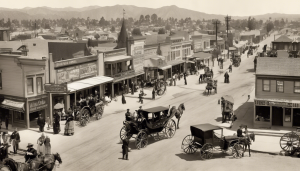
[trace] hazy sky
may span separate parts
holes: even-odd
[[[12,8],[37,7],[41,6],[56,7],[54,8],[73,7],[78,8],[82,7],[95,5],[102,6],[111,6],[119,4],[122,5],[133,5],[137,6],[153,8],[157,8],[165,6],[175,5],[179,7],[207,13],[212,14],[221,14],[225,15],[228,14],[234,16],[246,16],[263,14],[270,13],[300,14],[300,0],[0,0],[1,7]]]

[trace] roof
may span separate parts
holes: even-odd
[[[109,62],[107,63],[114,62],[120,61],[118,62],[132,60],[133,58],[131,56],[121,55],[119,56],[108,57],[104,58],[104,62]]]
[[[194,57],[202,59],[206,59],[211,57],[213,55],[211,53],[197,52],[193,54],[193,58]]]
[[[140,109],[143,111],[151,113],[156,112],[164,111],[165,110],[169,110],[169,108],[168,107],[158,106],[156,107],[154,107],[146,109]]]
[[[104,76],[97,76],[93,77],[77,81],[70,83],[67,84],[68,88],[71,92],[80,90],[85,89],[89,87],[91,87],[113,81],[113,78]]]
[[[232,96],[228,95],[223,95],[225,96],[221,96],[223,97],[225,101],[228,101],[232,103],[233,104],[234,104],[234,100]]]
[[[283,76],[295,76],[300,77],[300,58],[280,58],[268,57],[264,57],[262,58],[257,58],[257,68],[256,75],[264,75]]]
[[[285,35],[283,35],[281,36],[274,41],[272,42],[292,42],[292,39],[289,38]]]
[[[204,123],[206,124],[193,125],[192,124],[191,129],[192,127],[202,131],[204,132],[213,130],[222,129],[221,127],[209,124],[210,123]]]
[[[146,38],[145,43],[147,45],[155,44],[165,42],[166,38],[168,35],[166,34],[158,34],[156,35],[146,35],[145,38]]]

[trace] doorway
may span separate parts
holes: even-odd
[[[298,109],[293,109],[293,126],[300,126],[300,109],[296,108]]]
[[[273,105],[272,110],[272,125],[275,126],[283,126],[283,108],[281,107],[274,107]]]

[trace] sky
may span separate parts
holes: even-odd
[[[77,8],[96,5],[101,6],[113,6],[118,4],[121,5],[133,5],[141,7],[156,8],[160,7],[165,6],[175,5],[179,7],[211,14],[218,14],[236,16],[250,16],[271,13],[300,14],[300,0],[0,0],[1,7],[8,8],[40,7],[45,6],[49,7],[56,8],[72,7]]]

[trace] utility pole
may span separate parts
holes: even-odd
[[[228,56],[227,59],[229,59],[229,43],[228,39],[229,40],[228,36],[229,30],[229,21],[231,20],[231,16],[228,16],[228,14],[225,18],[225,19],[227,26],[227,41],[228,49],[227,48],[228,52]]]
[[[216,19],[216,20],[213,21],[214,26],[215,24],[216,32],[216,49],[218,49],[217,35],[218,25],[219,23],[220,25],[220,21]],[[214,68],[214,58],[212,58],[213,66]]]

